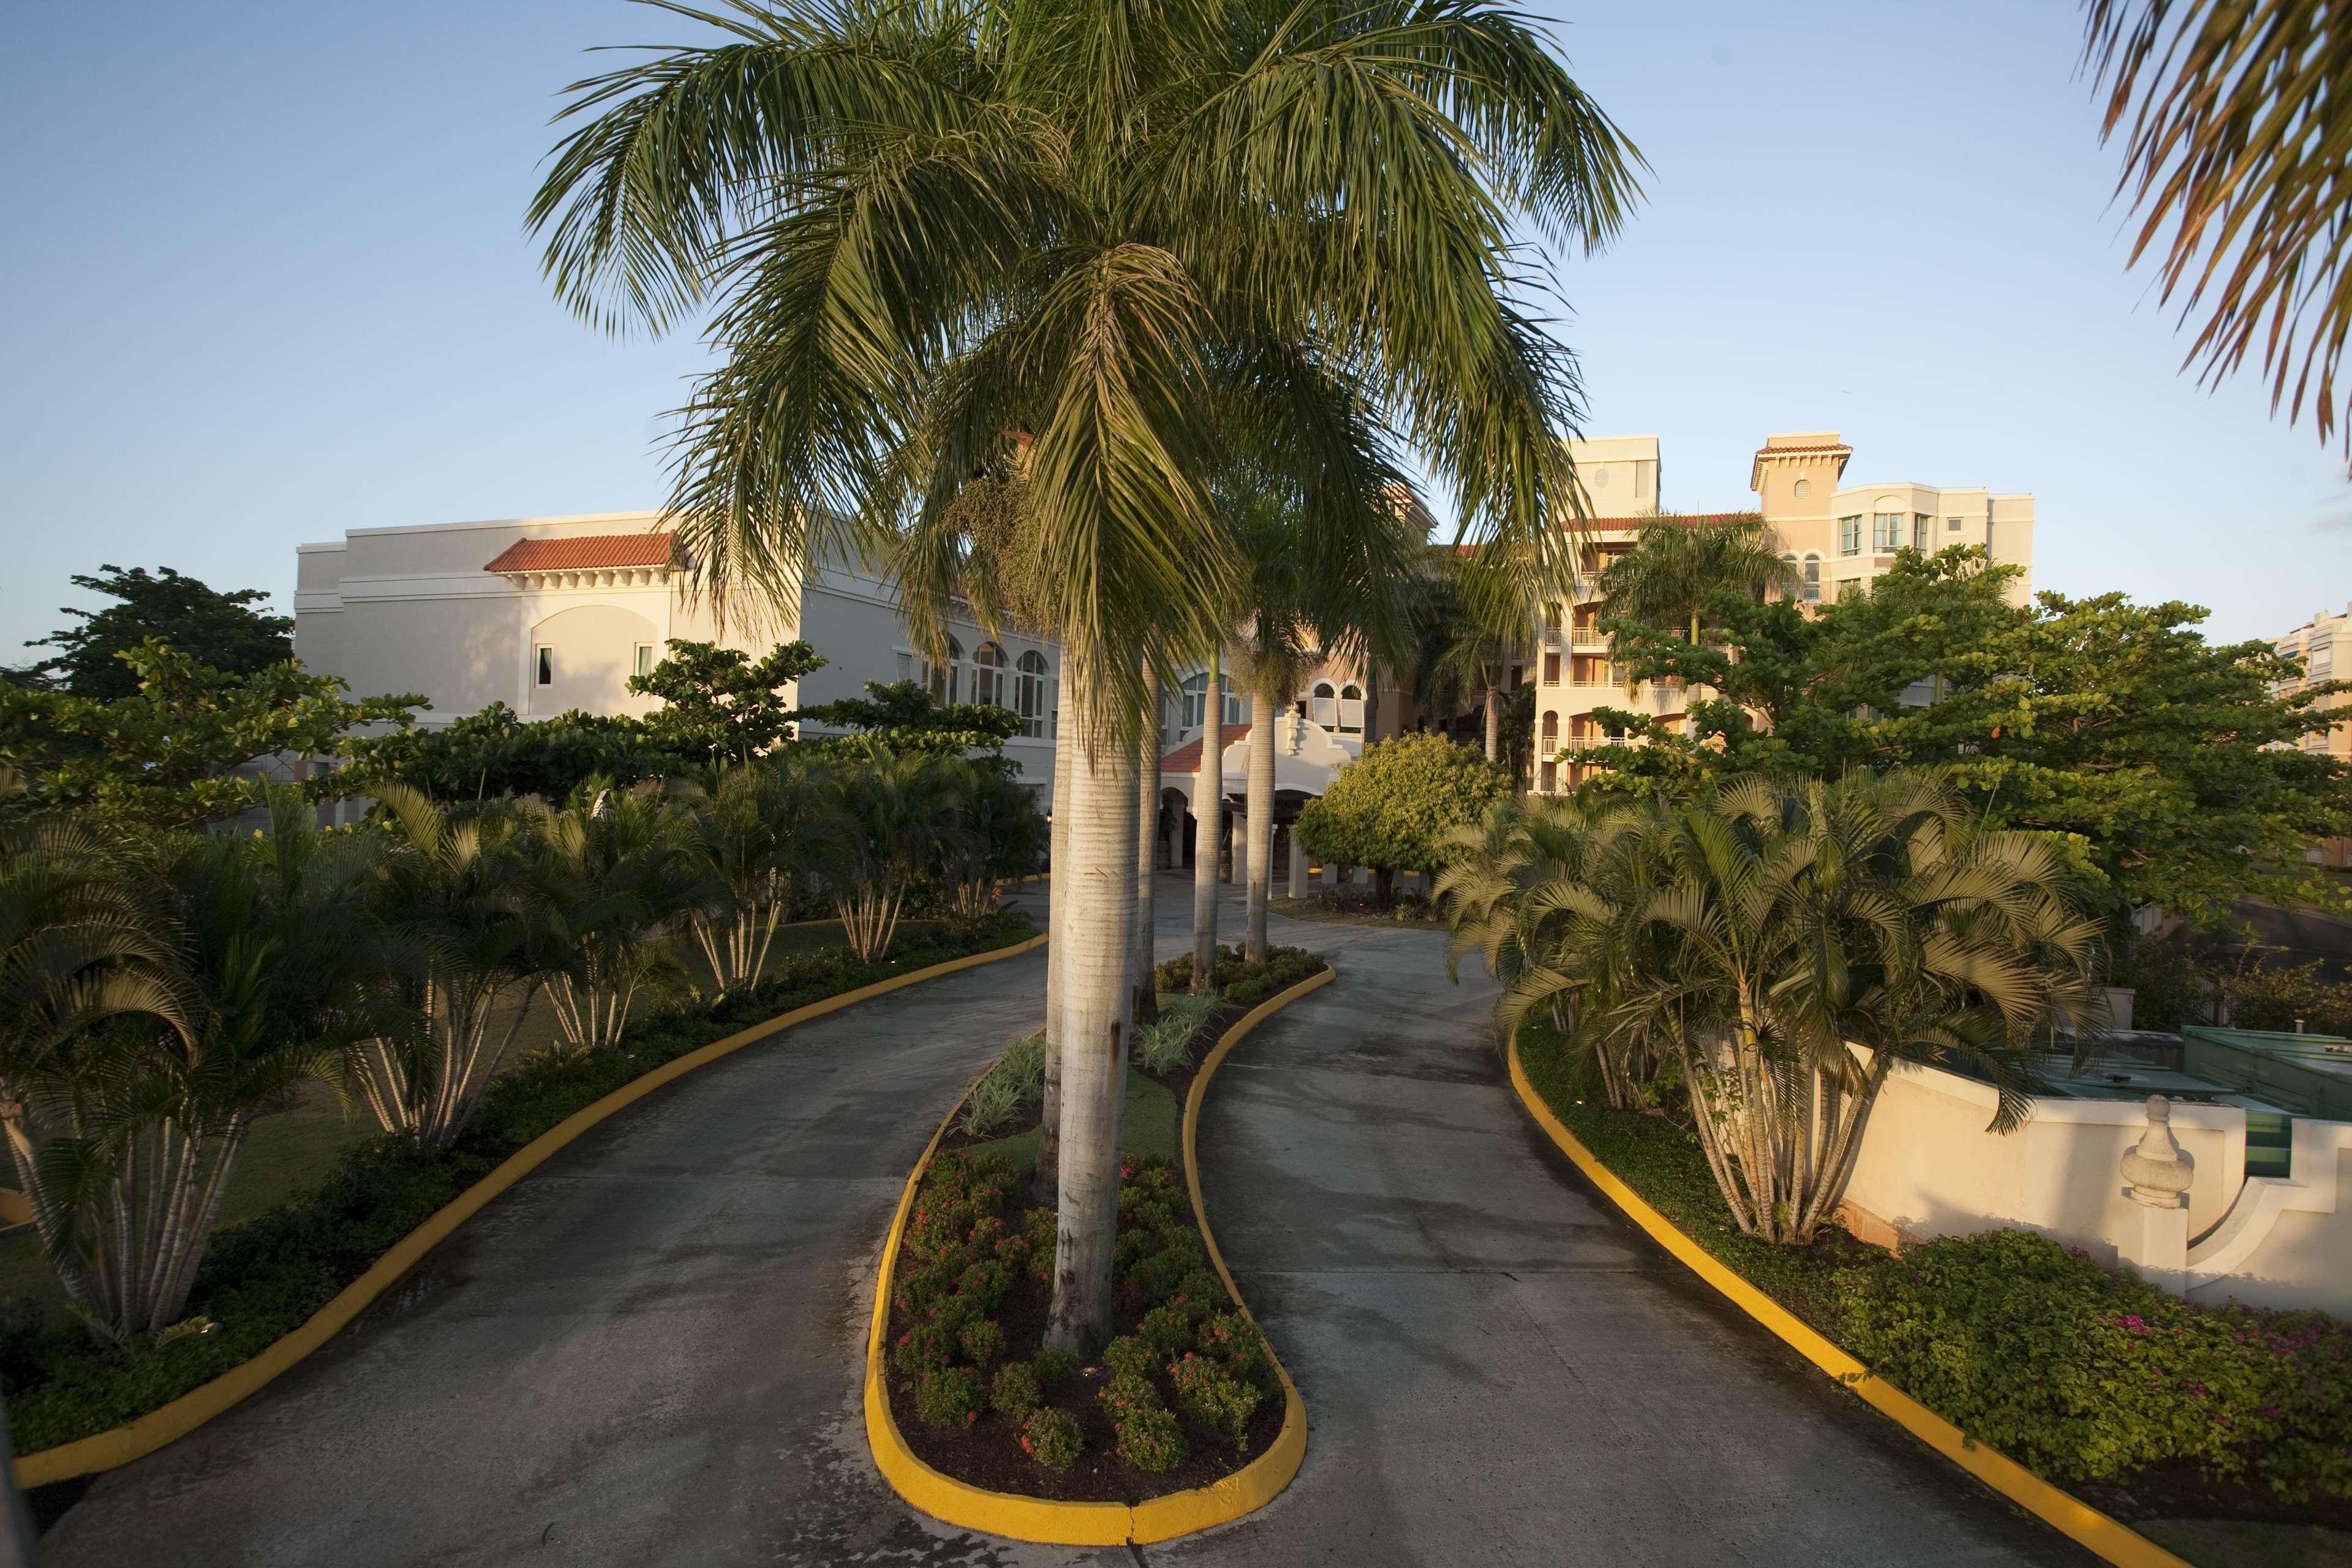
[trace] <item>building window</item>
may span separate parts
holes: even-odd
[[[1819,604],[1822,593],[1822,558],[1817,554],[1808,552],[1802,563],[1802,599],[1807,604]]]
[[[1928,547],[1932,519],[1927,514],[1914,514],[1913,548],[1925,552]]]
[[[1947,519],[1947,532],[1958,532],[1962,530],[1964,519],[1958,517],[1954,517]]]
[[[973,654],[972,700],[979,705],[1007,706],[1004,671],[1006,660],[1002,647],[989,640],[978,646]]]
[[[552,648],[547,645],[536,645],[534,651],[535,680],[537,685],[542,687],[552,686]]]
[[[1339,710],[1336,688],[1329,681],[1318,681],[1311,688],[1308,715],[1313,722],[1328,731],[1337,729]]]
[[[1045,735],[1051,679],[1048,664],[1041,653],[1032,649],[1020,657],[1014,681],[1014,708],[1022,721],[1021,733],[1027,738],[1039,738]]]
[[[1858,514],[1839,519],[1839,553],[1843,556],[1857,556],[1861,551],[1863,518]]]
[[[1207,678],[1205,672],[1193,675],[1181,682],[1180,688],[1183,695],[1182,725],[1187,730],[1200,728],[1203,722],[1203,702]],[[1219,687],[1223,699],[1223,726],[1229,727],[1247,722],[1242,700],[1235,693],[1230,678],[1220,675]]]
[[[1363,728],[1363,704],[1361,689],[1353,682],[1342,686],[1339,695],[1338,732],[1345,734],[1360,734]]]
[[[1800,478],[1794,482],[1793,494],[1796,500],[1809,500],[1811,493],[1810,479]]]
[[[1555,638],[1559,635],[1561,622],[1561,607],[1556,601],[1546,605],[1544,608],[1544,628],[1547,636]]]
[[[639,678],[650,677],[654,667],[654,645],[647,643],[637,643],[635,647],[634,674]]]
[[[1894,512],[1877,512],[1873,514],[1873,552],[1890,552],[1901,547],[1903,537],[1904,514]]]
[[[1542,685],[1554,688],[1559,684],[1560,664],[1559,657],[1556,652],[1544,654]]]
[[[1541,719],[1541,737],[1546,755],[1558,749],[1559,729],[1559,716],[1556,711],[1547,710]]]
[[[1539,773],[1539,790],[1545,794],[1556,793],[1558,788],[1557,765],[1554,760],[1547,759],[1540,763]]]
[[[961,702],[961,673],[964,651],[959,640],[950,636],[946,644],[946,663],[935,664],[926,661],[926,684],[934,699],[944,705]]]

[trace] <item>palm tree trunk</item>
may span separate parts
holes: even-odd
[[[1072,756],[1076,747],[1065,680],[1057,702],[1053,807],[1050,824],[1048,947],[1043,1087],[1034,1187],[1036,1200],[1048,1205],[1054,1201],[1058,1176],[1061,1089],[1061,1002],[1068,898],[1065,896],[1070,888],[1070,843]]]
[[[1120,1117],[1127,1063],[1128,973],[1136,902],[1133,881],[1137,796],[1131,748],[1094,740],[1098,693],[1080,693],[1077,716],[1091,754],[1073,758],[1069,873],[1059,891],[1069,906],[1060,1009],[1063,1052],[1055,1275],[1046,1342],[1084,1357],[1096,1352],[1108,1338],[1115,1300],[1112,1267],[1118,1213]]]
[[[1484,715],[1485,756],[1491,763],[1499,762],[1501,708],[1501,691],[1499,686],[1490,683],[1486,688]]]
[[[1222,772],[1223,710],[1217,651],[1212,650],[1208,662],[1201,740],[1202,751],[1192,803],[1196,819],[1193,918],[1193,994],[1202,994],[1213,989],[1216,957],[1218,872],[1223,808]]]
[[[1148,704],[1139,754],[1137,804],[1138,832],[1136,921],[1130,966],[1134,977],[1131,1020],[1138,1026],[1156,1021],[1158,1016],[1154,969],[1156,844],[1160,797],[1160,736],[1158,721],[1162,690],[1156,672],[1147,672]]]
[[[1275,700],[1263,691],[1252,694],[1252,726],[1246,782],[1246,833],[1248,855],[1245,892],[1246,923],[1245,955],[1250,963],[1264,963],[1266,957],[1275,787]]]

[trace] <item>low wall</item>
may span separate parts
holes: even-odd
[[[2149,1212],[2129,1196],[2119,1162],[2147,1131],[2146,1102],[2035,1098],[2027,1122],[2007,1134],[1989,1131],[1998,1100],[1991,1087],[1940,1069],[1897,1066],[1873,1110],[1847,1192],[1852,1227],[1867,1239],[1913,1241],[2012,1226],[2034,1228],[2115,1266],[2136,1244]],[[2297,1120],[2289,1178],[2246,1177],[2246,1112],[2236,1107],[2174,1102],[2170,1126],[2194,1173],[2188,1194],[2187,1254],[2179,1274],[2148,1273],[2194,1300],[2318,1308],[2352,1317],[2352,1161],[2338,1156],[2352,1146],[2352,1123]]]

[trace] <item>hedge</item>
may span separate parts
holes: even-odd
[[[2157,1467],[2191,1465],[2217,1482],[2253,1482],[2286,1502],[2352,1499],[2352,1326],[2320,1312],[2193,1304],[2032,1230],[2010,1229],[1922,1243],[1892,1254],[1833,1231],[1805,1249],[1764,1243],[1735,1229],[1692,1133],[1662,1118],[1581,1103],[1560,1037],[1533,1026],[1521,1032],[1522,1066],[1545,1101],[1597,1158],[1700,1245],[1891,1383],[1980,1441],[2054,1481],[2123,1484]]]
[[[21,1299],[0,1305],[0,1386],[17,1452],[28,1454],[125,1424],[234,1368],[299,1325],[417,1226],[520,1148],[574,1112],[658,1066],[771,1016],[929,965],[1027,940],[1036,929],[1022,917],[999,914],[960,939],[945,935],[902,942],[884,963],[862,963],[845,949],[830,949],[786,959],[761,986],[707,1006],[664,1008],[631,1028],[620,1048],[565,1062],[534,1059],[502,1076],[491,1088],[468,1131],[447,1152],[426,1151],[404,1135],[384,1136],[351,1149],[321,1187],[215,1237],[188,1304],[188,1317],[211,1320],[211,1332],[120,1351],[96,1346],[78,1325],[49,1323],[37,1301]]]
[[[1213,977],[1213,986],[1225,1003],[1243,1007],[1250,1007],[1329,967],[1327,960],[1319,953],[1294,946],[1269,946],[1267,959],[1259,964],[1246,962],[1243,946],[1236,944],[1219,949]],[[1186,953],[1154,968],[1155,989],[1171,993],[1190,990],[1193,971],[1192,954]]]

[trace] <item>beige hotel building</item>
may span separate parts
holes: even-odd
[[[2011,591],[2021,601],[2030,593],[2034,511],[2031,494],[1996,494],[1983,488],[1938,487],[1905,480],[1859,484],[1845,482],[1853,450],[1834,431],[1770,434],[1752,459],[1749,482],[1759,511],[1779,538],[1785,558],[1798,569],[1806,603],[1831,602],[1860,589],[1893,565],[1897,552],[1907,547],[1931,552],[1954,544],[1984,545],[1993,561],[2027,569]],[[1688,694],[1674,682],[1642,682],[1629,691],[1608,657],[1607,640],[1598,629],[1597,593],[1590,586],[1611,559],[1632,550],[1640,529],[1661,510],[1662,460],[1656,436],[1587,439],[1570,446],[1594,515],[1584,563],[1587,593],[1575,603],[1549,605],[1538,638],[1537,789],[1549,794],[1572,789],[1598,764],[1579,757],[1612,742],[1591,714],[1600,707],[1646,714],[1678,731],[1686,721]]]

